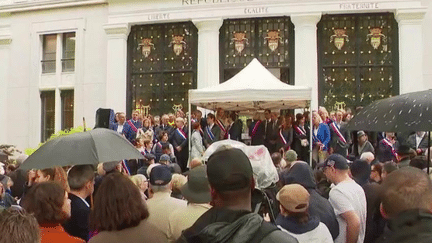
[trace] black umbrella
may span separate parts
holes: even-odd
[[[119,161],[125,159],[136,159],[143,158],[142,154],[128,141],[116,132],[105,128],[97,128],[87,132],[77,133],[53,139],[47,142],[38,149],[30,156],[26,160],[20,167],[23,169],[42,169],[57,166],[62,166],[86,164],[92,164],[96,165],[102,162]]]
[[[352,130],[381,131],[403,132],[422,131],[428,131],[428,150],[430,147],[430,132],[432,129],[432,89],[409,93],[389,98],[376,101],[362,109],[347,125],[347,129]],[[430,150],[428,153],[428,164],[430,161]]]

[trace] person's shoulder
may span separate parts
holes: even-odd
[[[263,238],[260,242],[261,243],[272,243],[276,242],[281,243],[298,243],[298,240],[289,234],[284,232],[279,229],[276,229]]]

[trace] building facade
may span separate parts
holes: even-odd
[[[221,83],[233,76],[253,59],[257,59],[282,81],[293,85],[310,86],[313,91],[312,109],[322,105],[333,109],[344,106],[353,108],[366,105],[374,100],[404,93],[432,88],[432,48],[427,43],[432,40],[432,19],[431,0],[324,1],[316,0],[299,1],[289,0],[163,0],[157,1],[96,0],[0,0],[0,143],[16,144],[21,148],[34,147],[55,131],[81,125],[84,118],[88,127],[95,125],[95,111],[101,107],[130,112],[136,108],[155,114],[187,107],[187,89],[202,88]]]

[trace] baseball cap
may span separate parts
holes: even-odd
[[[249,159],[243,151],[239,149],[233,148],[228,148],[217,151],[210,156],[207,163],[207,173],[209,182],[212,187],[219,191],[233,191],[246,188],[246,187],[250,186],[251,179],[253,178],[253,173],[251,164]]]
[[[144,156],[146,160],[150,161],[151,160],[156,158],[154,154],[149,153]]]
[[[165,165],[161,165],[153,167],[150,173],[150,183],[151,185],[160,186],[166,185],[171,181],[172,177],[172,175],[170,169]]]
[[[361,130],[357,132],[357,137],[360,137],[365,135],[367,134],[363,131]]]
[[[346,170],[349,169],[348,162],[346,158],[339,154],[331,154],[324,162],[324,168],[333,166],[336,169],[342,170]]]
[[[183,196],[188,202],[197,203],[207,203],[211,201],[211,197],[209,184],[206,172],[206,166],[200,166],[190,170],[188,176],[188,180],[186,184],[180,189]]]
[[[277,193],[276,198],[283,206],[286,209],[291,212],[304,212],[308,209],[309,205],[309,201],[310,195],[306,189],[302,186],[298,184],[288,184],[290,185],[286,185]]]
[[[168,154],[165,154],[161,155],[161,156],[159,160],[160,161],[167,161],[171,162],[170,156]]]

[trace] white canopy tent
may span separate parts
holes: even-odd
[[[231,111],[238,111],[241,113],[251,113],[256,111],[268,109],[272,110],[291,109],[304,108],[309,107],[312,95],[312,88],[301,86],[295,86],[284,83],[277,78],[256,59],[253,59],[248,65],[232,78],[221,84],[201,89],[189,90],[189,121],[191,112],[191,105],[193,105],[214,111],[218,108]],[[191,125],[189,122],[189,138],[191,133]],[[189,153],[190,151],[190,139],[189,141]]]
[[[250,111],[270,109],[271,110],[304,108],[309,106],[311,98],[312,89],[308,87],[288,85],[279,80],[256,59],[253,59],[245,68],[232,78],[221,84],[201,89],[189,90],[189,106],[194,105],[211,110],[215,110],[220,107],[226,110],[245,112]]]

